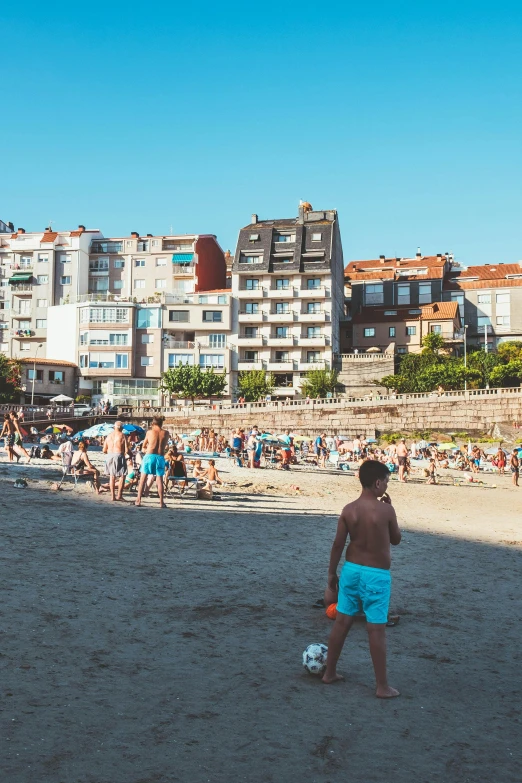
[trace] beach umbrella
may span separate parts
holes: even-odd
[[[266,443],[273,443],[277,444],[280,442],[278,437],[269,433],[264,433],[259,436],[258,437],[258,441],[259,440]]]
[[[306,436],[298,435],[292,435],[294,442],[298,442],[297,443],[309,440],[310,438]]]
[[[377,441],[377,439],[373,438],[367,438],[366,441],[368,443],[376,443]]]
[[[197,429],[190,433],[190,437],[193,438],[198,436],[201,435],[201,429]]]
[[[451,449],[455,447],[455,444],[452,442],[447,442],[445,443],[440,443],[438,444],[438,448],[445,450]]]
[[[110,434],[114,429],[114,424],[101,423],[93,426],[89,428],[82,433],[84,437],[93,437],[106,436]]]
[[[494,447],[490,447],[492,448],[487,449],[485,453],[493,455],[498,453],[498,449]],[[509,453],[504,449],[501,450],[506,454]]]
[[[72,402],[73,398],[63,394],[61,394],[51,398],[50,402]]]
[[[61,432],[61,428],[54,425],[51,425],[46,428],[39,433],[42,434],[56,434]]]
[[[127,423],[123,425],[122,430],[125,434],[137,433],[139,435],[143,435],[145,434],[145,430],[141,427],[137,425]]]

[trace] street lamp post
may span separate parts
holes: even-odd
[[[34,402],[35,381],[36,375],[36,362],[38,351],[42,346],[44,344],[38,344],[37,348],[36,349],[35,356],[33,364],[33,372],[32,385],[31,402],[31,406],[33,406]],[[33,421],[34,419],[34,410],[33,412]]]
[[[468,326],[466,323],[464,326],[464,365],[465,371],[464,386],[465,392],[467,389],[467,330]]]

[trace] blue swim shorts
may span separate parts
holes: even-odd
[[[164,476],[165,472],[165,460],[162,455],[152,454],[148,454],[143,457],[141,468],[141,473],[145,475],[149,475]]]
[[[391,589],[391,574],[389,570],[361,565],[346,561],[342,569],[339,584],[337,611],[343,614],[354,616],[362,610],[366,617],[367,622],[375,624],[387,623]]]

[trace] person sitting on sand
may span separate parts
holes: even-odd
[[[339,518],[336,535],[331,552],[325,602],[337,602],[337,615],[328,643],[327,666],[323,679],[324,684],[331,684],[344,678],[336,672],[337,663],[348,633],[361,607],[366,617],[370,649],[376,680],[376,696],[380,698],[392,698],[398,696],[400,692],[388,685],[386,659],[386,629],[391,589],[390,567],[391,563],[390,545],[398,545],[401,540],[401,534],[390,498],[386,493],[390,473],[384,464],[369,459],[360,466],[359,479],[362,486],[361,494],[357,500],[344,507]],[[337,568],[348,537],[349,543],[346,552],[346,561],[342,568],[340,582],[337,578]]]
[[[211,459],[208,463],[208,467],[206,472],[207,476],[207,489],[212,489],[216,484],[223,485],[224,483],[220,477],[217,470],[215,466],[215,460]]]
[[[207,476],[208,470],[203,468],[201,459],[196,459],[193,465],[192,476],[197,479],[202,479]]]

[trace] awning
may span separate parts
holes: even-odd
[[[18,282],[27,282],[31,281],[32,277],[32,273],[16,273],[9,279],[9,283]]]
[[[194,255],[193,253],[174,253],[172,257],[172,262],[176,264],[187,264],[193,261]]]

